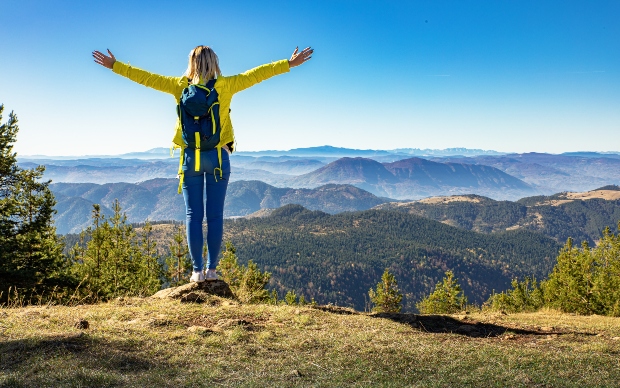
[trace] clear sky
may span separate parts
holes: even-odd
[[[289,57],[296,45],[316,48],[312,61],[234,96],[231,112],[239,150],[287,149],[328,144],[341,147],[373,149],[466,147],[521,152],[620,151],[620,1],[460,1],[367,1],[363,0],[259,1],[137,1],[1,0],[0,7],[0,102],[5,104],[5,114],[14,109],[21,122],[16,149],[19,154],[74,155],[115,154],[169,146],[175,120],[175,102],[171,96],[137,85],[92,62],[91,51],[110,49],[119,60],[159,74],[180,76],[186,68],[188,52],[198,44],[208,44],[217,52],[224,75],[233,75],[264,63]]]

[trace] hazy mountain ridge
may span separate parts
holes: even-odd
[[[410,158],[391,163],[380,163],[371,159],[363,158],[349,158],[345,157],[337,160],[313,172],[291,179],[290,184],[294,187],[310,187],[318,185],[338,182],[355,185],[378,195],[401,199],[412,198],[419,198],[447,193],[470,193],[475,192],[489,194],[500,197],[516,199],[536,193],[535,189],[529,185],[497,169],[492,167],[458,163],[440,163],[418,158]]]
[[[577,156],[561,154],[557,155],[538,153],[527,153],[523,154],[511,154],[499,156],[450,157],[432,160],[484,165],[494,167],[523,181],[534,186],[543,194],[550,194],[565,191],[587,191],[602,186],[612,184],[620,184],[620,158],[616,158],[613,154],[600,154],[583,156],[579,152]]]
[[[57,199],[55,220],[58,233],[77,233],[89,224],[93,203],[101,204],[104,214],[111,214],[111,206],[117,198],[123,210],[127,215],[129,222],[142,222],[148,219],[153,221],[162,220],[185,220],[185,208],[183,196],[177,193],[178,180],[159,178],[137,183],[109,183],[101,185],[90,183],[53,183],[50,187]],[[245,216],[262,209],[277,208],[290,203],[300,204],[310,209],[334,213],[368,209],[379,204],[394,200],[387,198],[380,198],[356,187],[348,185],[327,185],[313,189],[278,188],[259,181],[237,181],[229,184],[224,211],[225,217]]]
[[[402,182],[390,182],[391,178],[376,172],[369,175],[369,179],[377,178],[378,182],[364,182],[365,175],[346,181],[377,195],[405,199],[413,199],[446,194],[476,194],[498,199],[516,199],[537,194],[551,194],[563,191],[584,191],[607,185],[620,183],[620,154],[614,153],[577,152],[557,155],[536,153],[516,154],[504,154],[493,151],[458,149],[434,150],[401,149],[391,150],[359,150],[324,146],[282,151],[236,152],[231,157],[232,173],[230,181],[249,180],[259,180],[277,187],[314,187],[328,183],[344,183],[329,175],[323,167],[343,157],[362,157],[388,165],[421,156],[444,167],[456,168],[452,163],[461,165],[459,174],[454,173],[454,183],[435,176],[441,169],[434,170],[424,178],[425,172],[420,169],[412,179],[405,179],[403,174],[397,173]],[[176,176],[178,165],[178,155],[170,159],[169,149],[162,148],[140,153],[132,153],[113,157],[47,158],[19,157],[20,165],[30,167],[40,164],[48,165],[45,177],[56,182],[88,182],[97,183],[128,182],[135,183],[160,177],[169,178]],[[531,186],[529,191],[493,170],[478,169],[468,171],[463,165],[491,166]],[[334,170],[333,166],[326,170]]]

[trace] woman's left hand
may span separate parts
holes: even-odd
[[[305,48],[302,52],[298,52],[298,46],[293,53],[289,61],[289,67],[293,67],[298,66],[304,63],[310,59],[313,53],[313,49],[310,47]]]

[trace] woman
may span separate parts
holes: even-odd
[[[273,76],[287,72],[293,67],[301,65],[311,58],[313,50],[309,47],[300,52],[296,48],[290,59],[263,65],[238,75],[227,77],[221,75],[217,55],[209,46],[199,46],[190,51],[188,67],[183,77],[170,77],[153,74],[118,61],[108,49],[108,56],[98,51],[92,52],[95,62],[133,81],[160,91],[172,94],[179,103],[183,89],[190,84],[203,84],[215,78],[215,88],[219,95],[221,135],[218,147],[210,150],[200,150],[198,155],[183,152],[185,145],[182,139],[181,125],[178,119],[173,143],[173,148],[181,148],[181,165],[179,171],[181,185],[186,207],[186,227],[189,250],[193,265],[193,271],[190,281],[198,282],[217,279],[216,270],[223,234],[223,210],[230,169],[229,154],[234,151],[234,133],[229,114],[231,101],[234,94]],[[206,274],[203,270],[202,250],[203,246],[202,224],[206,207],[207,222],[207,243],[208,253]],[[205,182],[206,182],[206,205],[203,203]]]

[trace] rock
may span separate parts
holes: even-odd
[[[239,319],[225,319],[218,321],[214,328],[220,329],[224,329],[233,327],[237,326],[241,326],[246,327],[251,326],[251,323],[247,321]]]
[[[302,373],[299,371],[295,369],[296,370],[292,370],[289,374],[289,376],[294,377],[303,377]]]
[[[308,307],[319,310],[331,313],[347,315],[356,315],[360,313],[351,308],[341,307],[330,304],[326,305],[308,305]],[[378,313],[380,314],[376,314],[374,315],[379,317],[382,313]]]
[[[203,296],[196,292],[191,292],[189,293],[184,295],[179,299],[180,301],[185,303],[192,302],[200,302],[204,301],[204,300]]]
[[[541,327],[540,330],[544,332],[550,332],[554,331],[554,327],[550,327],[546,326],[547,327]]]
[[[158,318],[152,318],[148,321],[148,325],[151,327],[163,327],[168,326],[172,324],[172,321],[166,318],[162,318],[160,317]]]
[[[205,334],[213,332],[212,330],[206,327],[202,326],[194,325],[196,326],[191,326],[187,328],[187,331],[199,334]]]
[[[163,299],[167,297],[173,292],[177,289],[175,288],[167,288],[159,291],[150,297],[152,298],[156,298]]]
[[[610,339],[615,341],[617,340],[620,340],[620,337],[613,337]]]
[[[84,330],[89,328],[89,323],[87,320],[83,319],[79,319],[75,322],[74,327],[81,330]]]
[[[199,291],[211,295],[227,298],[235,298],[227,283],[218,279],[219,280],[206,281],[198,283],[194,282],[190,283],[174,288],[170,288],[159,291],[151,297],[162,299],[168,298],[177,299],[181,299],[181,301],[199,301],[197,295],[200,296]],[[195,295],[190,296],[193,292]]]

